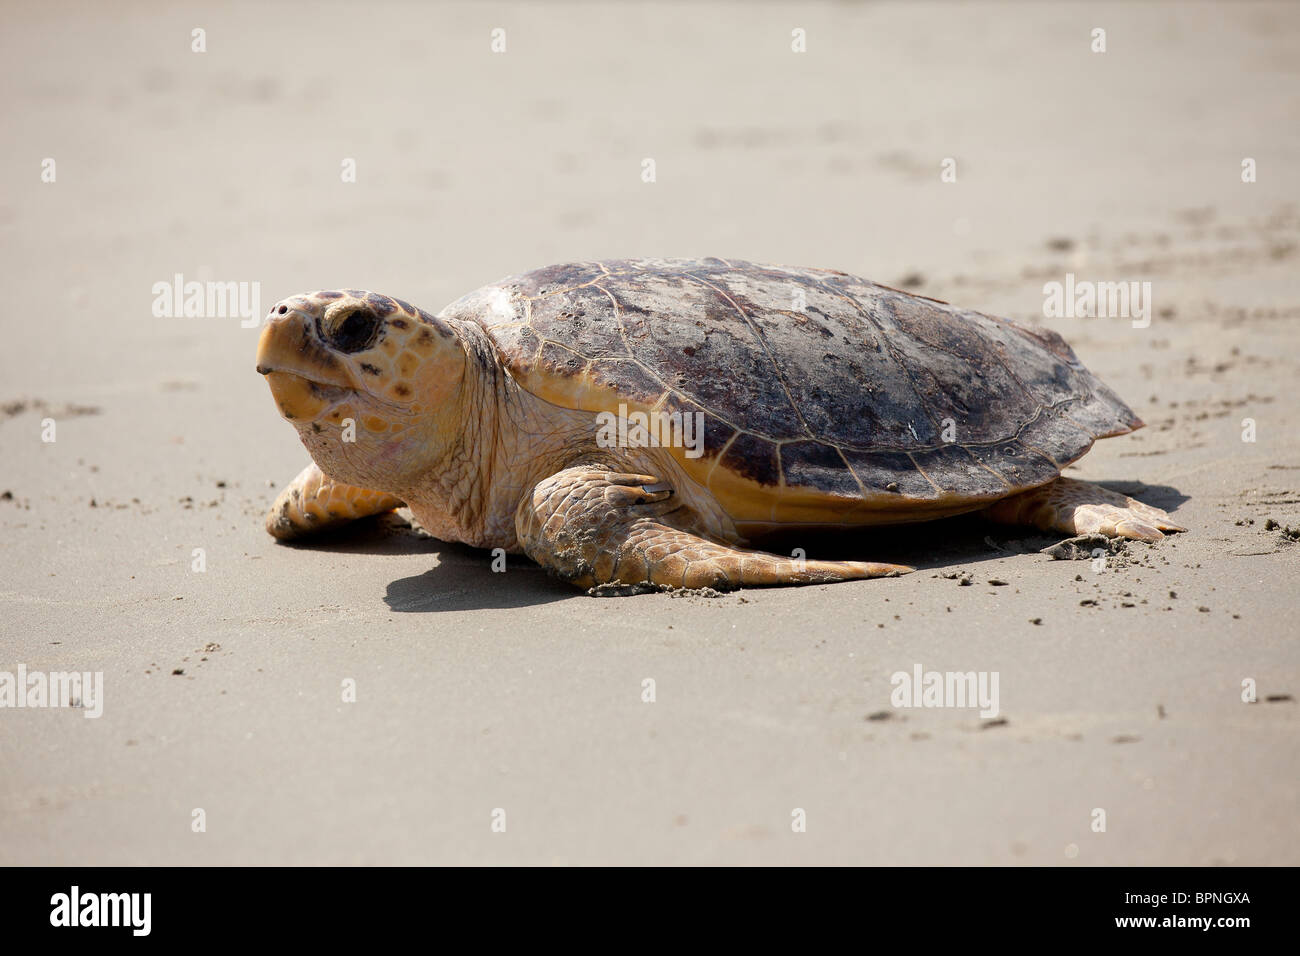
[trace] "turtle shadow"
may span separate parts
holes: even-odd
[[[322,551],[336,553],[378,555],[407,555],[435,553],[445,547],[444,543],[415,527],[396,514],[389,513],[355,520],[337,528],[315,532],[302,538],[277,542],[278,546],[296,549]]]
[[[491,571],[491,553],[449,544],[440,553],[440,565],[423,573],[393,580],[387,587],[384,601],[392,611],[400,613],[449,612],[529,607],[582,596],[581,592],[551,577],[539,566],[520,555],[509,555],[504,573]]]
[[[1169,485],[1150,485],[1138,480],[1098,480],[1094,483],[1166,511],[1173,515],[1177,508],[1191,498]]]
[[[581,595],[575,589],[549,577],[543,569],[522,555],[506,555],[504,573],[493,571],[494,557],[492,552],[438,539],[403,518],[401,513],[389,513],[353,521],[336,529],[322,531],[300,539],[278,543],[284,547],[334,553],[383,556],[428,555],[438,558],[437,565],[421,573],[389,582],[384,600],[392,611],[403,613],[464,611],[532,606]]]
[[[1006,549],[992,546],[991,535],[1011,531],[1019,537],[1034,536],[1034,540],[1025,542],[1024,549],[1036,551],[1056,540],[1032,529],[1009,528],[992,524],[977,515],[965,515],[940,520],[847,530],[816,532],[784,532],[769,536],[755,543],[755,547],[778,554],[788,554],[815,560],[862,561],[906,565],[918,569],[931,569],[1005,557]]]

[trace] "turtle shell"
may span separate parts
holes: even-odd
[[[1100,438],[1125,433],[1143,424],[1119,398],[1087,370],[1059,335],[906,293],[837,271],[764,265],[710,258],[621,260],[557,265],[502,280],[452,303],[441,315],[479,323],[495,343],[505,366],[524,388],[552,404],[595,412],[627,409],[704,414],[704,454],[696,459],[669,448],[685,472],[714,493],[738,522],[845,521],[877,523],[966,511],[1052,479]]]

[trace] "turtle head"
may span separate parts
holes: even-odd
[[[467,358],[459,338],[448,324],[397,299],[369,292],[351,290],[318,292],[290,297],[273,306],[260,336],[256,369],[266,377],[281,415],[295,426],[314,460],[331,479],[377,490],[397,491],[405,477],[433,467],[461,430],[459,399]]]

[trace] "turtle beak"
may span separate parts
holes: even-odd
[[[323,385],[352,388],[355,384],[347,366],[318,334],[316,317],[310,309],[291,299],[282,302],[273,307],[260,335],[257,354],[257,372],[267,376],[278,371],[287,371]]]
[[[265,376],[281,414],[290,421],[309,421],[318,417],[351,393],[354,387],[348,367],[317,336],[315,317],[303,308],[301,303],[291,299],[275,305],[260,335],[256,363],[257,372]]]
[[[312,421],[320,417],[333,408],[342,400],[352,394],[350,390],[342,387],[322,385],[291,372],[281,371],[267,371],[265,375],[273,397],[282,416],[289,421]]]

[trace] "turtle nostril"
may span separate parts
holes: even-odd
[[[286,314],[288,310],[288,306],[281,304],[277,310],[278,314],[282,315]]]

